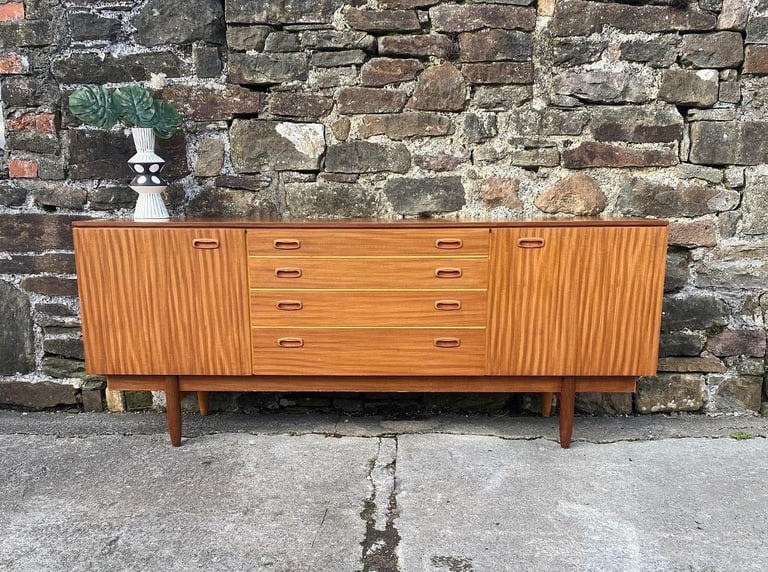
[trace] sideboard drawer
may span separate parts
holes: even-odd
[[[300,326],[328,327],[335,326],[484,326],[486,318],[486,291],[464,291],[452,292],[430,291],[400,292],[326,292],[313,290],[303,291],[254,291],[250,292],[251,310],[251,326],[258,327]]]
[[[484,371],[485,353],[485,329],[435,328],[269,328],[253,330],[253,374],[330,375],[356,374],[361,375],[482,375]]]
[[[489,237],[489,229],[426,229],[320,230],[287,228],[276,230],[247,230],[247,244],[248,254],[252,256],[286,255],[309,256],[389,256],[404,255],[427,256],[488,255]]]
[[[248,263],[250,288],[275,288],[284,289],[307,288],[340,289],[483,289],[487,288],[488,259],[484,258],[469,258],[463,259],[449,258],[437,260],[426,258],[403,258],[392,260],[386,259],[348,258],[332,259],[295,257],[297,258],[250,258]]]

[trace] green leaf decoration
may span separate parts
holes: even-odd
[[[174,106],[160,99],[154,99],[152,105],[154,112],[154,116],[152,126],[158,138],[167,139],[173,136],[181,124],[181,118]]]
[[[90,85],[78,87],[69,97],[69,107],[71,112],[84,123],[98,128],[109,129],[118,122],[118,112],[108,90],[102,86]]]
[[[119,116],[129,127],[153,127],[154,117],[153,101],[149,91],[145,88],[138,86],[128,86],[115,89],[113,96],[113,100]]]

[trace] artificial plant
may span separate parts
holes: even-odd
[[[159,98],[153,98],[148,89],[140,86],[127,86],[114,89],[112,92],[103,86],[85,85],[76,89],[69,97],[69,107],[73,114],[84,123],[98,128],[109,129],[120,122],[129,127],[152,128],[158,138],[169,139],[178,129],[181,123],[181,117],[173,105]]]

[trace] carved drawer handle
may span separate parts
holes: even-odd
[[[302,270],[299,268],[284,267],[286,268],[279,268],[275,269],[275,276],[279,278],[298,278],[302,276]]]
[[[460,338],[435,338],[434,341],[434,346],[440,348],[455,348],[460,346]]]
[[[277,341],[278,346],[285,348],[298,348],[303,347],[304,343],[303,338],[292,338],[289,337],[285,338],[279,338]]]
[[[435,241],[436,248],[441,249],[451,249],[449,250],[457,249],[461,249],[463,246],[463,240],[455,238],[442,238]]]
[[[456,300],[437,300],[434,304],[436,310],[445,311],[460,310],[462,305],[460,301]]]
[[[273,241],[273,248],[283,250],[295,250],[300,248],[301,244],[300,240],[296,239],[277,239]]]
[[[192,244],[193,248],[198,249],[205,249],[210,250],[219,248],[219,242],[217,239],[207,238],[196,238],[192,240]]]
[[[462,269],[458,268],[439,268],[435,270],[435,276],[439,278],[460,278],[462,275]]]
[[[531,249],[538,248],[543,248],[545,245],[545,239],[538,237],[534,237],[530,238],[519,238],[517,241],[517,246],[520,248],[527,248]]]
[[[280,310],[292,311],[301,310],[303,307],[303,302],[296,300],[281,300],[276,303],[276,307]]]

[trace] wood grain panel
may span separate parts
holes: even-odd
[[[342,259],[304,258],[258,258],[250,257],[248,263],[250,288],[269,288],[286,289],[303,288],[370,289],[487,289],[488,260],[484,258],[473,258],[461,259],[449,258],[437,260],[417,258],[385,259],[346,258]],[[438,278],[435,273],[440,270],[461,269],[461,276],[456,278]],[[300,271],[300,277],[276,277],[278,269],[286,271],[296,269]]]
[[[244,231],[235,229],[122,229],[76,228],[74,234],[87,369],[91,374],[242,374],[250,372],[249,334]],[[219,247],[214,249],[195,249],[191,242],[196,239],[218,240]]]
[[[310,375],[290,376],[249,375],[245,376],[181,376],[179,380],[181,392],[200,391],[337,391],[402,392],[409,391],[436,392],[556,392],[560,390],[562,377],[486,376],[324,376]],[[608,377],[604,378],[576,378],[576,392],[593,392],[630,393],[635,390],[635,377]],[[163,390],[165,377],[161,376],[108,376],[108,387],[112,390]]]
[[[211,228],[268,229],[322,229],[326,232],[335,229],[377,229],[381,230],[398,229],[472,229],[542,227],[667,226],[667,222],[663,220],[633,217],[618,218],[588,217],[543,217],[507,220],[474,218],[470,219],[448,218],[388,219],[340,219],[326,220],[320,219],[270,220],[258,219],[209,218],[199,219],[190,218],[173,220],[166,222],[141,222],[129,220],[99,219],[72,222],[74,227],[103,228]]]
[[[478,375],[484,372],[485,340],[485,329],[414,329],[392,328],[309,329],[292,328],[288,329],[252,329],[254,374],[335,375],[353,374],[364,375],[416,375],[420,374],[441,375]],[[435,339],[459,339],[459,347],[434,347]],[[279,339],[301,340],[302,347],[279,347]]]
[[[491,238],[491,265],[494,269],[489,290],[489,350],[488,373],[494,375],[521,375],[634,376],[655,374],[661,315],[667,232],[665,227],[542,228],[494,229]],[[544,248],[520,248],[518,239],[524,239],[523,245],[531,245],[530,239],[543,239]]]
[[[277,230],[247,230],[248,255],[306,256],[319,255],[353,256],[430,255],[445,256],[468,255],[488,255],[489,232],[488,228],[474,229],[385,229],[380,228],[349,230],[332,229],[317,230],[289,228]],[[437,247],[438,241],[443,248]]]
[[[250,292],[251,308],[251,324],[256,327],[343,326],[485,326],[486,314],[486,293],[482,291],[456,292],[446,291],[384,292],[327,292],[315,291],[254,291]]]

